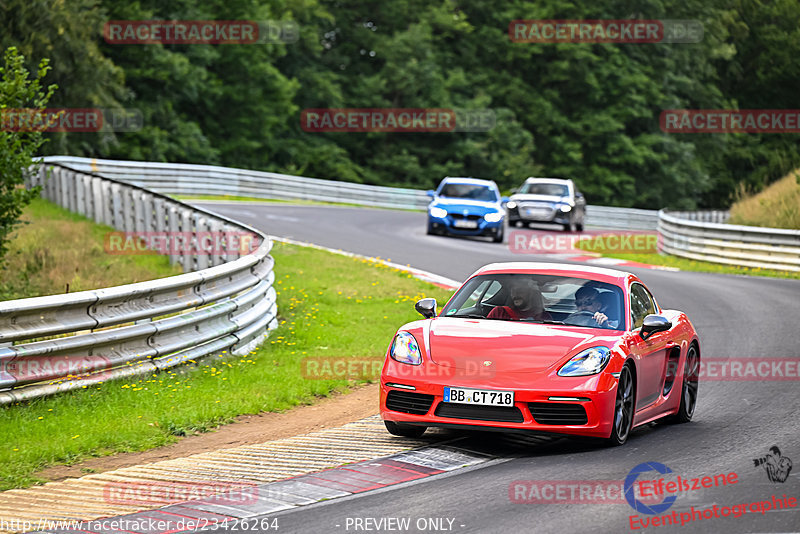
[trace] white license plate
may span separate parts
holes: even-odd
[[[537,219],[547,218],[550,214],[550,210],[541,208],[530,208],[525,210],[524,211],[524,216]]]
[[[466,220],[456,220],[453,222],[453,226],[459,228],[471,228],[473,229],[478,227],[478,223],[476,221]]]
[[[485,390],[449,387],[444,387],[444,402],[467,404],[471,404],[509,407],[514,405],[514,391]]]

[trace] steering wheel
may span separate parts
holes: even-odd
[[[582,315],[587,315],[593,317],[595,317],[594,316],[596,312],[592,312],[587,310],[581,310],[573,313],[571,315],[575,316]]]

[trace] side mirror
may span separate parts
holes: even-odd
[[[427,190],[426,193],[427,196],[433,198],[435,196],[434,191],[435,190]]]
[[[504,208],[505,207],[509,200],[509,197],[507,196],[502,196],[501,199],[501,204]]]
[[[644,341],[654,334],[658,332],[669,330],[672,326],[672,324],[669,320],[662,316],[654,314],[650,314],[645,317],[639,335]]]
[[[518,193],[519,189],[520,188],[513,188],[510,190],[511,194],[515,194]]]
[[[437,304],[435,298],[426,298],[418,301],[415,305],[415,310],[426,318],[429,319],[435,317]]]

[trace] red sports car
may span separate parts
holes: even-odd
[[[390,434],[416,438],[430,426],[489,430],[542,432],[603,438],[610,445],[624,444],[632,428],[658,419],[681,423],[691,421],[697,401],[700,349],[697,333],[684,312],[662,309],[645,285],[633,274],[615,270],[571,265],[514,262],[487,265],[471,275],[437,315],[435,299],[422,299],[414,307],[426,318],[400,327],[388,349],[381,376],[380,413]]]

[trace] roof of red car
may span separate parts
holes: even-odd
[[[581,265],[540,262],[503,262],[489,264],[480,268],[470,277],[481,274],[516,273],[560,274],[566,276],[589,276],[598,281],[622,283],[632,273],[613,269]]]

